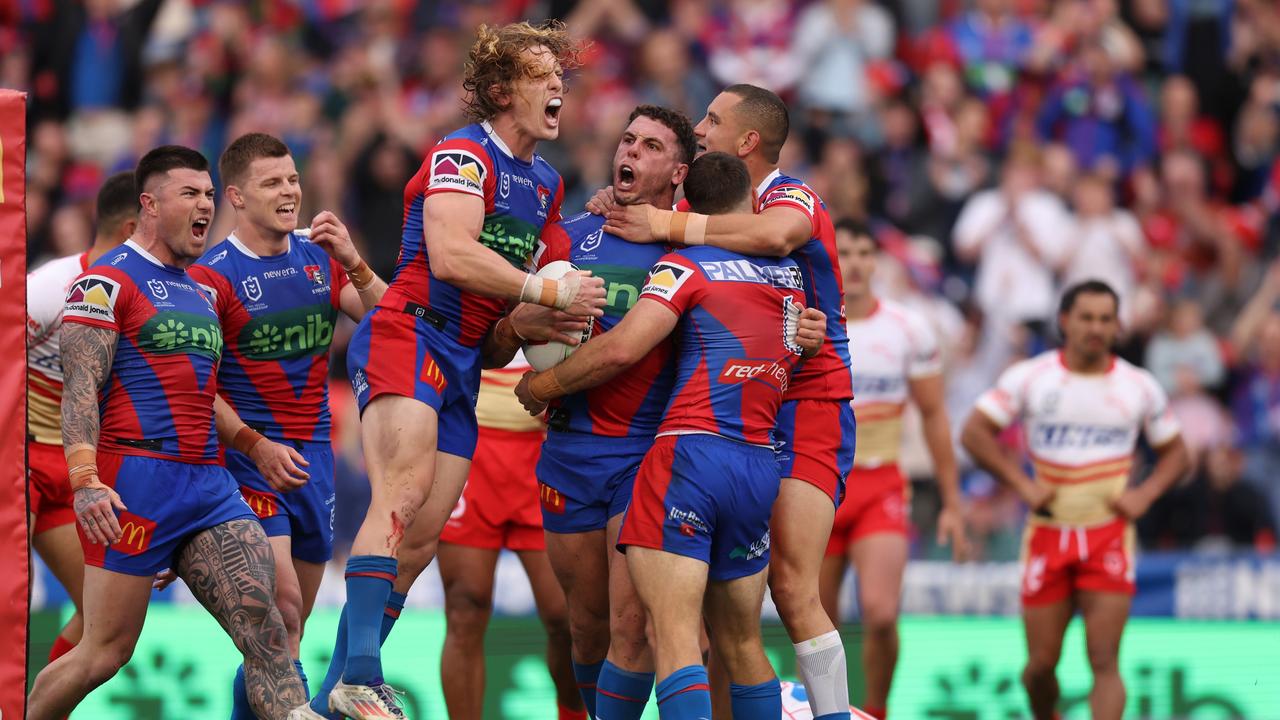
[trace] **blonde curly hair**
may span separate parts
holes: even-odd
[[[579,66],[583,46],[571,37],[563,22],[549,21],[535,27],[526,21],[496,27],[481,25],[464,65],[463,87],[466,92],[465,109],[468,116],[477,121],[489,120],[504,110],[506,106],[499,104],[496,95],[510,92],[513,83],[522,78],[532,77],[535,70],[522,55],[525,50],[538,46],[545,46],[558,62],[562,70],[570,70]],[[499,92],[494,92],[495,85]]]

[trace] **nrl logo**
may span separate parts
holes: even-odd
[[[241,281],[241,285],[247,299],[254,303],[262,298],[262,291],[260,282],[258,276],[252,276]]]
[[[156,299],[161,300],[167,299],[168,295],[167,289],[162,281],[157,279],[152,279],[147,282],[148,289]]]

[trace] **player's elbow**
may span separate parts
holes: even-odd
[[[447,252],[430,252],[429,257],[432,275],[443,283],[455,284],[462,279],[460,263]]]
[[[960,435],[960,443],[967,453],[976,459],[980,456],[980,449],[984,437],[988,436],[989,432],[975,412],[966,419]]]
[[[603,352],[602,357],[602,364],[606,367],[628,367],[639,361],[643,356],[645,351],[636,343],[629,340],[624,342],[609,342]]]

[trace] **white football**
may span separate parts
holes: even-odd
[[[534,369],[540,371],[546,370],[560,363],[580,347],[552,341],[528,342],[523,347],[525,358]],[[550,263],[537,272],[537,276],[552,279],[559,279],[569,272],[578,269],[568,261],[558,260]],[[588,323],[581,336],[581,342],[585,343],[590,336],[594,325],[594,318],[588,318]]]
[[[781,687],[782,707],[781,720],[812,720],[813,716],[808,700],[806,688],[802,684],[785,680],[780,682]],[[871,716],[855,708],[850,707],[851,719],[856,720],[875,720]]]

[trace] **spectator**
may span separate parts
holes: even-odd
[[[693,63],[687,43],[683,37],[673,30],[658,30],[648,36],[641,47],[639,56],[640,74],[637,90],[637,96],[640,102],[679,109],[696,122],[704,115],[707,107],[718,91],[707,72],[699,65]]]
[[[938,216],[934,193],[928,177],[929,155],[919,141],[919,126],[913,109],[904,100],[890,100],[881,111],[884,144],[874,155],[870,179],[872,195],[871,203],[875,213],[891,221],[899,228],[908,233],[928,232],[929,219]]]
[[[1027,67],[1034,44],[1034,35],[1031,26],[1012,13],[1012,0],[976,0],[973,9],[954,20],[947,26],[945,34],[961,63],[966,84],[974,92],[989,103],[996,126],[1003,126],[1010,110],[1013,93],[1022,71]]]
[[[793,54],[804,70],[798,86],[798,98],[808,113],[829,115],[835,133],[855,135],[864,142],[874,141],[873,93],[867,76],[870,66],[889,57],[893,48],[894,34],[893,20],[887,11],[869,0],[820,0],[808,6],[800,15],[793,44]]]
[[[1055,307],[1054,276],[1064,258],[1070,242],[1070,217],[1060,201],[1041,187],[1039,155],[1033,148],[1017,148],[1004,163],[1000,187],[975,194],[964,207],[957,222],[953,239],[960,260],[977,265],[974,298],[988,321],[999,326],[1012,323],[1029,323],[1037,333],[1044,333]]]
[[[1043,140],[1059,140],[1070,146],[1080,167],[1102,172],[1113,178],[1127,177],[1134,169],[1149,164],[1154,157],[1155,121],[1147,101],[1138,85],[1125,75],[1116,73],[1110,51],[1099,41],[1091,41],[1084,44],[1078,57],[1080,63],[1075,76],[1054,89],[1042,105],[1036,123],[1038,136]]]
[[[701,37],[707,52],[708,67],[717,81],[723,86],[739,83],[748,83],[765,87],[779,94],[788,93],[803,72],[803,67],[791,50],[796,15],[793,3],[773,0],[727,0],[717,4]]]
[[[1172,307],[1167,327],[1153,338],[1147,347],[1145,365],[1171,397],[1191,394],[1218,387],[1225,379],[1225,368],[1218,341],[1204,325],[1201,307],[1193,300],[1183,298]]]
[[[1111,182],[1100,174],[1086,174],[1075,185],[1072,193],[1074,209],[1074,238],[1065,257],[1061,286],[1066,287],[1090,278],[1103,280],[1113,288],[1119,296],[1122,322],[1133,316],[1130,304],[1146,244],[1137,220],[1127,210],[1115,207]]]
[[[1238,359],[1237,377],[1231,399],[1231,406],[1246,458],[1246,476],[1269,486],[1265,488],[1274,502],[1280,497],[1280,262],[1273,262],[1259,288],[1237,320],[1231,332],[1231,341]]]
[[[1254,486],[1242,480],[1244,473],[1244,455],[1239,449],[1226,443],[1211,449],[1199,464],[1199,468],[1191,482],[1176,488],[1154,503],[1147,515],[1138,522],[1144,545],[1164,549],[1179,548],[1253,550],[1262,553],[1273,553],[1276,548],[1276,521],[1267,498]]]

